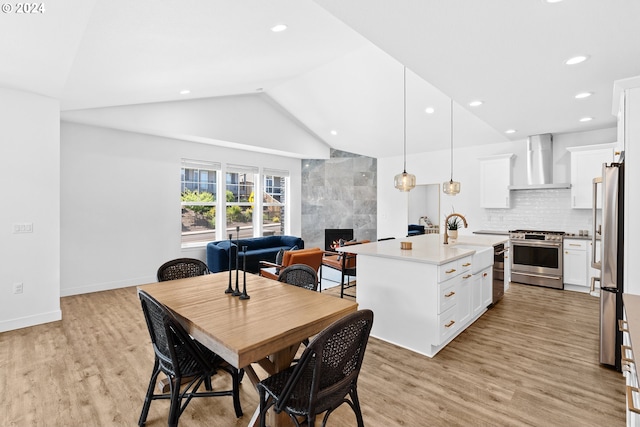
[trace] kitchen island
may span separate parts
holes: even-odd
[[[357,254],[357,299],[360,309],[373,309],[375,317],[371,335],[404,348],[432,357],[485,312],[492,301],[492,280],[493,246],[507,241],[508,237],[494,236],[461,236],[456,242],[446,245],[442,244],[442,235],[427,234],[404,238],[351,246],[337,249]],[[401,249],[401,242],[411,242],[412,250]]]

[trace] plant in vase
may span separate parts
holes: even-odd
[[[447,228],[447,233],[450,239],[457,239],[458,235],[458,229],[461,227],[462,223],[460,218],[456,216],[448,219],[446,224]]]

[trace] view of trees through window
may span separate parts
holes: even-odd
[[[210,239],[215,241],[216,217],[217,171],[216,164],[191,165],[184,162],[181,172],[181,216],[182,238],[183,243]]]
[[[287,172],[259,175],[253,168],[232,167],[225,174],[224,192],[225,196],[223,200],[218,200],[217,196],[218,172],[221,167],[217,164],[190,164],[183,162],[181,173],[181,206],[182,244],[227,239],[230,234],[235,238],[237,229],[241,238],[252,237],[256,235],[254,215],[255,208],[262,212],[261,235],[280,235],[284,233],[286,200],[285,193]],[[216,234],[216,211],[222,208],[226,213],[226,231],[224,235]],[[262,179],[262,198],[258,201],[255,196],[257,189],[255,183],[257,179]]]

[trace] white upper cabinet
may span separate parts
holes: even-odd
[[[509,187],[512,182],[512,159],[516,156],[510,153],[480,158],[480,206],[483,208],[511,208]]]
[[[593,178],[602,176],[602,169],[603,163],[611,163],[614,159],[614,153],[615,143],[605,144],[575,147],[568,147],[567,149],[571,154],[571,208],[578,208],[591,209],[593,205]],[[598,201],[601,201],[600,185],[598,187]]]

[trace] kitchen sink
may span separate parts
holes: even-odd
[[[493,265],[494,259],[494,250],[493,246],[486,246],[472,245],[462,243],[458,244],[454,244],[456,248],[470,250],[474,250],[475,252],[472,256],[472,273],[476,273],[484,269]]]

